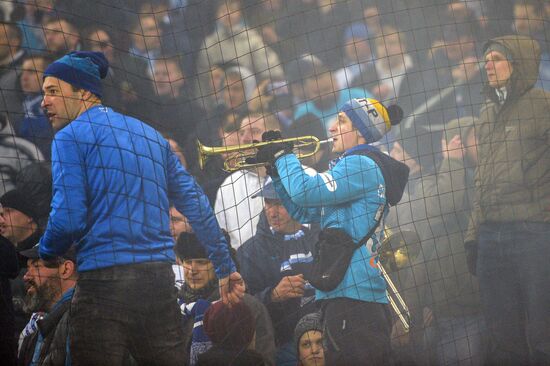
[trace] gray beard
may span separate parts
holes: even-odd
[[[34,293],[26,295],[24,300],[23,309],[26,313],[43,312],[48,312],[50,308],[56,301],[59,298],[60,292],[52,282],[48,281],[38,287],[35,287],[36,291]]]

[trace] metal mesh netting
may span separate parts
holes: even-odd
[[[2,228],[7,258],[18,252],[19,274],[6,262],[1,269],[6,360],[13,360],[13,333],[20,339],[18,357],[23,364],[70,359],[74,342],[76,364],[109,360],[116,364],[196,364],[204,351],[228,364],[254,364],[301,365],[385,363],[429,365],[550,364],[550,298],[546,290],[550,201],[550,96],[550,6],[547,1],[445,0],[133,0],[24,0],[0,2],[0,201],[4,208]],[[178,293],[177,330],[158,327],[139,323],[109,332],[82,333],[67,341],[71,326],[56,322],[65,332],[65,344],[41,334],[46,348],[37,347],[36,319],[46,320],[74,284],[77,278],[89,291],[79,301],[103,306],[101,284],[114,296],[115,314],[135,313],[144,318],[174,310],[158,298],[173,299],[172,289],[154,285],[171,277],[162,265],[172,265]],[[370,232],[372,239],[351,254],[336,289],[316,289],[309,277],[327,228],[340,229],[356,243]],[[48,74],[72,85],[72,90],[44,82],[47,67],[72,51],[101,51],[109,63],[98,94],[76,74]],[[230,253],[247,285],[245,316],[208,308],[219,298],[217,278],[236,270],[228,267]],[[68,277],[35,268],[42,260],[27,253],[43,237],[44,248],[75,246],[78,273]],[[348,149],[364,144],[408,166],[408,181],[399,204],[384,206],[391,185],[380,161]],[[256,354],[238,358],[251,341],[224,343],[249,325],[256,330]],[[85,312],[73,298],[71,308],[78,326],[108,318],[104,313]],[[254,145],[274,129],[291,142]],[[390,129],[387,113],[396,104],[403,110],[401,122]],[[136,300],[145,295],[129,284],[134,280],[154,292],[141,308]],[[320,140],[317,152],[295,161],[289,153],[309,153]],[[182,352],[171,353],[163,338],[173,339]],[[93,107],[105,109],[106,118],[87,112]],[[230,245],[224,248],[214,217]],[[322,312],[320,320],[304,319],[303,315]],[[358,112],[344,112],[352,99]],[[251,308],[256,324],[245,323]],[[65,98],[57,106],[47,98]],[[48,254],[62,257],[62,248]],[[59,343],[68,347],[60,356]]]

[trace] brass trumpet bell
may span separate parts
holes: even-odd
[[[380,260],[390,273],[392,273],[409,266],[411,262],[420,252],[420,241],[416,232],[410,231],[398,231],[388,235],[381,244],[380,253]]]

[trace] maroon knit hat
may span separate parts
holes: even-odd
[[[205,313],[203,322],[204,330],[207,335],[214,344],[224,348],[237,351],[241,351],[247,348],[253,339],[255,331],[255,319],[249,307],[245,304],[242,301],[230,307],[219,301],[212,304]]]

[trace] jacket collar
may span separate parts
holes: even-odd
[[[60,320],[69,308],[70,306],[72,297],[74,293],[74,288],[71,288],[64,293],[61,298],[58,302],[54,304],[50,312],[42,319],[37,322],[38,327],[43,337],[46,338],[49,333],[56,328]]]

